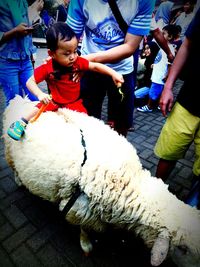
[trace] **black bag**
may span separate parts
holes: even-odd
[[[119,25],[124,34],[126,34],[128,27],[127,23],[126,23],[121,14],[117,5],[116,0],[108,0],[109,5],[113,13],[113,14]]]

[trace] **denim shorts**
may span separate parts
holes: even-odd
[[[163,90],[164,86],[163,84],[159,84],[152,82],[151,85],[149,92],[149,98],[153,100],[158,100],[160,97]]]

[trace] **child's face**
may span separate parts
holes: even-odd
[[[188,14],[188,13],[192,12],[193,8],[192,4],[189,2],[185,2],[184,7],[183,5],[184,12]]]
[[[162,30],[162,33],[164,37],[167,41],[170,41],[172,38],[172,36],[168,34],[169,33],[165,30]]]
[[[148,44],[146,44],[144,48],[144,53],[147,58],[151,53],[151,50]]]
[[[75,37],[68,41],[64,40],[59,40],[58,43],[58,47],[55,52],[50,51],[51,57],[58,63],[62,66],[67,67],[71,67],[74,63],[76,60],[78,55],[77,52],[78,43],[77,38],[76,39]]]

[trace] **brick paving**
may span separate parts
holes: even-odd
[[[59,267],[63,266],[70,267],[122,267],[137,266],[150,267],[149,260],[149,252],[143,245],[142,241],[127,233],[118,230],[110,229],[104,234],[91,233],[92,239],[94,243],[94,250],[90,257],[85,257],[80,248],[79,241],[79,228],[68,224],[60,214],[57,207],[51,203],[44,201],[28,192],[24,187],[18,187],[14,180],[14,176],[12,171],[7,164],[4,155],[4,147],[3,140],[0,138],[0,267],[7,267],[17,266],[22,267],[37,267],[44,266]],[[128,133],[127,139],[136,147],[139,156],[144,167],[150,170],[153,175],[154,175],[158,160],[154,154],[153,149],[161,128],[162,128],[164,121],[160,111],[144,114],[135,110],[134,113],[134,123],[135,131]],[[176,192],[177,196],[181,199],[187,194],[191,184],[192,172],[192,166],[194,159],[194,148],[192,144],[184,159],[179,161],[167,182],[172,190]],[[2,114],[5,107],[2,91],[0,91],[0,134],[2,134]],[[47,55],[45,48],[39,48],[36,64],[37,66]],[[160,266],[165,267],[171,267],[176,266],[168,259]],[[106,101],[105,101],[102,118],[106,121]],[[179,81],[176,86],[177,93],[181,85]]]

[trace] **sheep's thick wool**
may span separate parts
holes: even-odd
[[[8,162],[24,185],[34,194],[52,202],[59,202],[61,211],[78,185],[83,193],[77,200],[66,216],[67,221],[77,224],[102,232],[108,223],[134,232],[142,237],[147,246],[151,248],[156,238],[163,229],[167,230],[170,240],[170,253],[179,266],[200,267],[200,212],[185,204],[168,191],[167,185],[160,179],[151,176],[148,170],[143,169],[135,148],[127,140],[101,121],[87,115],[66,109],[60,109],[56,112],[47,112],[42,114],[36,122],[28,124],[24,137],[18,142],[11,139],[6,135],[6,131],[10,124],[19,118],[35,104],[18,96],[10,104],[5,111],[3,121],[4,125],[6,156]],[[190,251],[190,256],[183,255],[184,259],[180,262],[176,258],[176,249],[180,246],[187,246]]]

